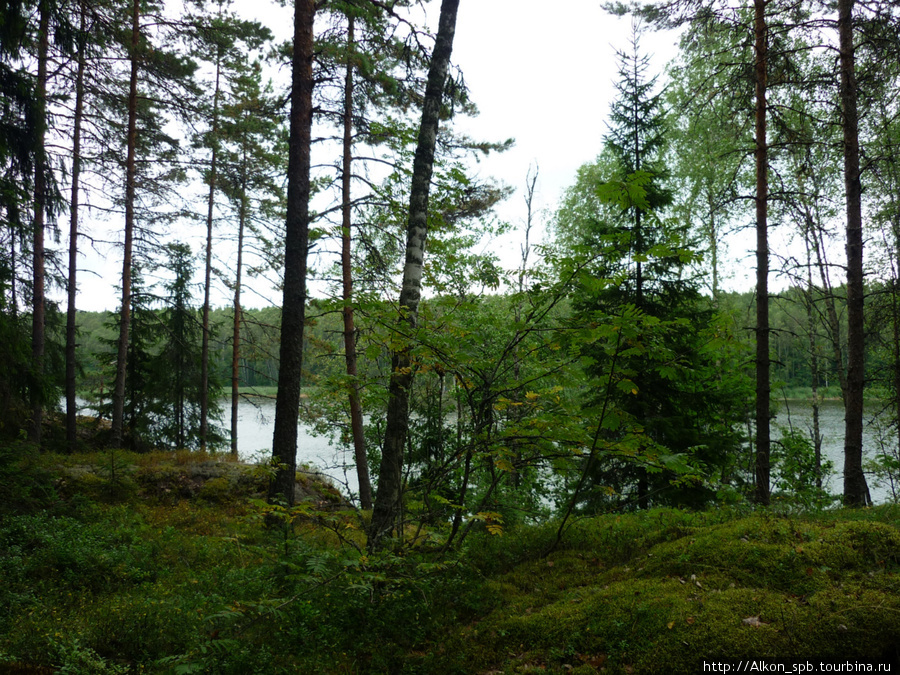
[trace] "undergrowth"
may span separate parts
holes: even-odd
[[[0,671],[42,667],[64,673],[438,673],[595,672],[620,673],[697,672],[700,659],[750,657],[895,659],[900,633],[900,510],[890,506],[864,510],[753,510],[745,505],[696,513],[671,509],[583,518],[573,523],[558,549],[548,554],[557,532],[554,524],[472,533],[462,551],[441,555],[437,545],[367,554],[359,514],[328,501],[325,486],[290,510],[259,500],[266,467],[219,470],[214,457],[108,455],[31,458],[15,449],[0,453],[0,579]]]

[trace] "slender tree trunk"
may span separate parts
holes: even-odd
[[[715,205],[714,196],[711,190],[706,192],[709,220],[709,228],[708,232],[709,238],[710,263],[712,279],[712,287],[711,289],[714,307],[718,308],[719,304],[719,289],[718,250],[719,242],[715,212]]]
[[[900,307],[898,305],[898,276],[892,259],[892,271],[890,300],[891,308],[892,337],[891,354],[892,358],[893,394],[891,405],[894,420],[900,419],[900,386]],[[896,442],[900,443],[900,433]],[[900,456],[900,447],[898,447],[898,456]]]
[[[125,222],[122,285],[122,299],[120,311],[120,326],[118,343],[116,375],[113,395],[112,442],[115,447],[122,447],[124,408],[128,349],[130,336],[132,267],[135,195],[136,183],[136,161],[137,87],[139,60],[138,52],[140,35],[140,0],[133,0],[132,9],[132,26],[130,59],[131,65],[128,100],[128,113],[125,200]]]
[[[638,465],[637,470],[637,504],[639,509],[645,510],[649,508],[649,479],[647,469]],[[642,264],[639,258],[636,264],[636,294],[635,303],[638,310],[644,312],[644,306]],[[636,250],[640,255],[644,255],[641,227],[641,212],[640,208],[635,208],[635,226]],[[640,412],[640,418],[647,419],[648,413],[647,406],[639,396],[636,401]],[[640,170],[640,155],[636,151],[637,163],[637,170]],[[636,377],[639,389],[641,389],[641,382],[640,373]]]
[[[825,247],[821,228],[815,228],[812,240],[816,257],[816,264],[823,287],[829,338],[838,376],[842,400],[842,404],[846,407],[847,384],[844,353],[842,345],[840,320],[838,316],[833,287],[830,281],[828,266],[823,253]]]
[[[359,488],[360,503],[362,508],[368,510],[372,508],[372,493],[367,460],[363,423],[363,417],[359,392],[353,305],[351,246],[352,209],[351,200],[352,156],[353,71],[352,54],[354,47],[354,16],[348,16],[347,59],[344,94],[343,158],[342,175],[342,284],[344,339],[346,370],[349,381],[348,396],[351,415],[351,427]]]
[[[864,366],[864,285],[860,171],[856,76],[852,16],[855,0],[838,0],[838,24],[840,51],[841,99],[847,220],[846,229],[848,341],[847,350],[847,391],[845,405],[844,503],[848,506],[864,506],[868,500],[868,490],[862,464]]]
[[[239,217],[237,264],[234,293],[234,308],[232,350],[231,385],[231,454],[235,459],[238,455],[238,412],[240,375],[239,370],[241,347],[240,325],[242,320],[241,297],[243,244],[247,212],[246,182],[246,148],[243,149],[242,166],[241,199]]]
[[[211,137],[212,144],[210,165],[205,256],[204,297],[202,323],[200,413],[200,451],[206,451],[208,440],[209,390],[210,294],[211,288],[212,248],[215,197],[217,173],[218,127],[222,50],[218,48],[216,59],[216,71],[213,103]]]
[[[33,415],[32,420],[31,439],[38,445],[42,443],[45,331],[45,260],[44,237],[46,202],[46,183],[45,136],[47,123],[46,102],[48,50],[49,46],[49,11],[48,0],[42,0],[39,4],[39,32],[37,96],[40,114],[35,163],[33,237],[33,289],[32,332],[32,361],[33,375],[30,395]]]
[[[421,123],[414,160],[411,187],[405,263],[399,303],[401,315],[399,321],[401,332],[410,332],[409,340],[416,327],[420,297],[427,228],[428,201],[442,98],[452,50],[459,0],[442,0],[437,36],[428,74]],[[403,452],[409,424],[409,390],[412,384],[411,348],[407,345],[393,353],[384,444],[368,545],[370,549],[377,548],[382,537],[389,534],[393,528],[401,506]]]
[[[310,161],[313,79],[313,29],[316,0],[295,0],[288,176],[287,210],[285,231],[285,257],[279,375],[273,442],[273,458],[280,465],[269,487],[269,500],[282,499],[289,505],[293,505],[296,468],[297,437],[303,353],[303,337],[305,318],[307,261],[309,234]]]
[[[75,104],[73,138],[72,178],[70,204],[70,229],[69,234],[66,342],[66,437],[68,452],[77,451],[76,402],[76,314],[79,193],[81,166],[81,129],[83,114],[84,84],[84,74],[86,62],[84,34],[86,30],[86,9],[83,0],[80,5],[79,49],[75,88]]]
[[[756,481],[755,499],[759,504],[768,505],[770,496],[770,384],[768,266],[767,218],[768,214],[768,153],[766,120],[767,112],[767,47],[766,0],[755,0],[756,104],[756,211],[757,246],[757,273],[756,380],[756,428],[757,436],[755,477]]]
[[[818,348],[816,338],[816,323],[813,308],[815,300],[814,296],[815,290],[812,278],[812,259],[810,238],[814,236],[812,219],[807,215],[807,225],[805,235],[807,271],[807,280],[805,298],[807,317],[807,326],[810,360],[812,399],[812,439],[814,447],[815,461],[816,485],[818,489],[822,489],[822,477],[821,460],[822,440],[820,424],[819,370]]]
[[[526,175],[524,199],[526,206],[526,219],[524,237],[524,242],[520,247],[522,261],[518,276],[518,291],[519,297],[514,307],[514,319],[517,325],[521,320],[523,297],[530,253],[530,238],[534,220],[534,201],[539,173],[539,166],[535,163],[533,172],[530,166]],[[524,466],[522,454],[517,440],[513,447],[516,457],[517,470],[512,474],[512,481],[514,489],[519,490],[522,483],[522,473],[518,467]],[[521,380],[521,372],[522,358],[518,344],[515,345],[513,356],[513,379],[518,384]]]
[[[17,269],[18,259],[16,252],[16,244],[17,234],[15,224],[9,223],[10,243],[10,268],[12,272],[10,280],[11,315],[16,324],[18,320],[18,294],[17,290],[18,286],[15,270]]]

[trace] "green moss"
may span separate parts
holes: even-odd
[[[354,517],[322,506],[332,490],[309,476],[307,507],[292,528],[266,529],[260,508],[244,498],[266,484],[264,471],[209,461],[183,462],[172,456],[134,464],[116,460],[114,477],[105,464],[92,467],[82,458],[58,467],[54,480],[66,512],[15,514],[0,522],[0,661],[60,668],[79,663],[152,671],[178,666],[203,672],[592,673],[695,673],[702,659],[754,657],[887,659],[900,641],[900,511],[895,507],[789,515],[738,508],[696,513],[670,509],[580,519],[570,527],[557,551],[547,554],[556,538],[556,524],[506,529],[503,535],[472,534],[458,560],[416,549],[367,555]],[[137,486],[118,501],[105,497],[115,482]]]
[[[900,535],[891,512],[868,512],[869,520],[824,518],[781,518],[765,512],[749,516],[660,512],[585,520],[569,542],[573,548],[536,560],[527,560],[487,583],[494,596],[492,611],[476,624],[460,629],[449,653],[461,649],[463,657],[447,657],[450,663],[468,663],[470,671],[522,672],[527,663],[540,663],[550,670],[573,672],[575,667],[603,663],[608,672],[696,673],[702,659],[751,657],[788,658],[813,655],[822,658],[882,659],[900,640]]]

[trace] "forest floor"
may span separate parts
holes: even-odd
[[[664,509],[578,519],[552,553],[557,524],[508,526],[502,533],[473,532],[461,551],[441,555],[438,529],[418,545],[369,555],[362,546],[364,521],[312,472],[299,481],[297,508],[270,507],[261,499],[269,470],[186,453],[131,454],[119,451],[73,456],[33,454],[23,442],[0,443],[0,673],[350,673],[695,673],[722,659],[790,659],[900,665],[900,508],[890,505],[871,509],[802,511],[785,505],[761,511],[743,505],[698,512]]]

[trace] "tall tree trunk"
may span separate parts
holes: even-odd
[[[42,0],[39,4],[39,33],[37,95],[39,110],[38,131],[35,164],[33,237],[33,250],[32,360],[33,376],[30,394],[32,409],[32,420],[31,439],[40,446],[42,439],[42,417],[44,397],[45,303],[45,261],[44,238],[46,199],[46,179],[45,138],[47,123],[46,91],[47,87],[47,68],[49,41],[49,11],[48,0]]]
[[[811,217],[808,213],[808,206],[804,206],[807,211],[805,239],[807,272],[806,289],[804,294],[807,316],[807,326],[810,361],[811,380],[812,426],[811,432],[814,449],[815,461],[816,485],[818,489],[822,489],[822,474],[821,461],[822,439],[820,423],[819,368],[818,347],[816,337],[816,324],[814,312],[815,292],[812,275],[812,258],[810,238],[815,236],[813,231],[814,224]]]
[[[66,363],[65,387],[66,391],[66,439],[68,451],[73,452],[77,451],[76,404],[76,311],[79,193],[81,166],[81,129],[83,114],[85,56],[86,8],[82,0],[80,7],[79,48],[75,87],[75,102],[73,138],[72,178],[70,204],[70,229],[69,234],[66,345],[65,357]]]
[[[412,176],[405,262],[399,304],[400,312],[399,327],[400,333],[409,332],[410,340],[417,324],[417,315],[421,292],[427,225],[428,202],[442,99],[452,51],[459,0],[442,0],[437,35],[428,75]],[[370,549],[377,548],[382,537],[391,532],[401,505],[403,452],[409,424],[409,391],[413,379],[410,354],[411,348],[408,344],[392,354],[392,362],[384,444],[368,544]]]
[[[843,406],[846,407],[847,385],[847,378],[842,340],[841,326],[837,311],[834,290],[830,280],[830,275],[828,269],[828,263],[824,256],[825,246],[823,230],[815,227],[812,240],[816,257],[816,263],[823,289],[829,339],[838,376]]]
[[[755,470],[756,484],[755,500],[761,505],[768,505],[770,497],[770,383],[768,265],[769,267],[767,232],[768,202],[768,154],[766,118],[767,114],[767,62],[768,40],[766,18],[766,0],[754,0],[755,15],[756,91],[756,152],[756,219],[757,241],[757,271],[756,380],[756,429],[757,437]]]
[[[211,137],[212,143],[210,167],[207,217],[206,224],[207,230],[206,235],[204,283],[204,299],[202,320],[200,415],[200,451],[206,451],[208,440],[209,391],[209,371],[210,307],[212,243],[217,172],[218,128],[222,51],[218,47],[216,58],[216,70],[213,103]]]
[[[240,328],[242,320],[241,297],[243,247],[247,211],[246,145],[243,150],[242,163],[241,198],[239,218],[237,261],[234,294],[231,383],[231,454],[236,459],[238,455],[238,434],[239,372],[239,366],[241,349]]]
[[[362,411],[357,376],[356,340],[354,322],[351,247],[352,207],[351,201],[353,106],[353,70],[352,53],[355,47],[354,36],[354,16],[348,16],[347,55],[344,96],[342,188],[342,253],[341,257],[344,340],[346,371],[349,381],[348,396],[351,415],[351,427],[359,488],[360,504],[362,508],[368,510],[372,508],[372,494],[365,442]]]
[[[128,104],[125,204],[125,221],[121,302],[116,374],[113,393],[112,442],[115,447],[121,447],[123,436],[124,407],[128,349],[130,336],[132,267],[135,196],[136,185],[137,99],[137,89],[139,58],[138,54],[140,35],[140,0],[132,0],[132,26],[130,58],[131,66],[129,86]]]
[[[838,0],[838,25],[840,52],[840,82],[847,219],[846,228],[848,342],[847,347],[847,389],[845,404],[844,504],[848,506],[864,506],[868,500],[868,490],[862,464],[864,363],[864,285],[860,171],[857,96],[852,14],[855,0]]]
[[[292,505],[294,501],[298,423],[303,352],[303,336],[305,317],[307,261],[309,233],[310,160],[313,80],[313,28],[316,0],[295,0],[287,204],[280,360],[273,441],[273,458],[280,465],[269,487],[269,500],[279,498]]]

